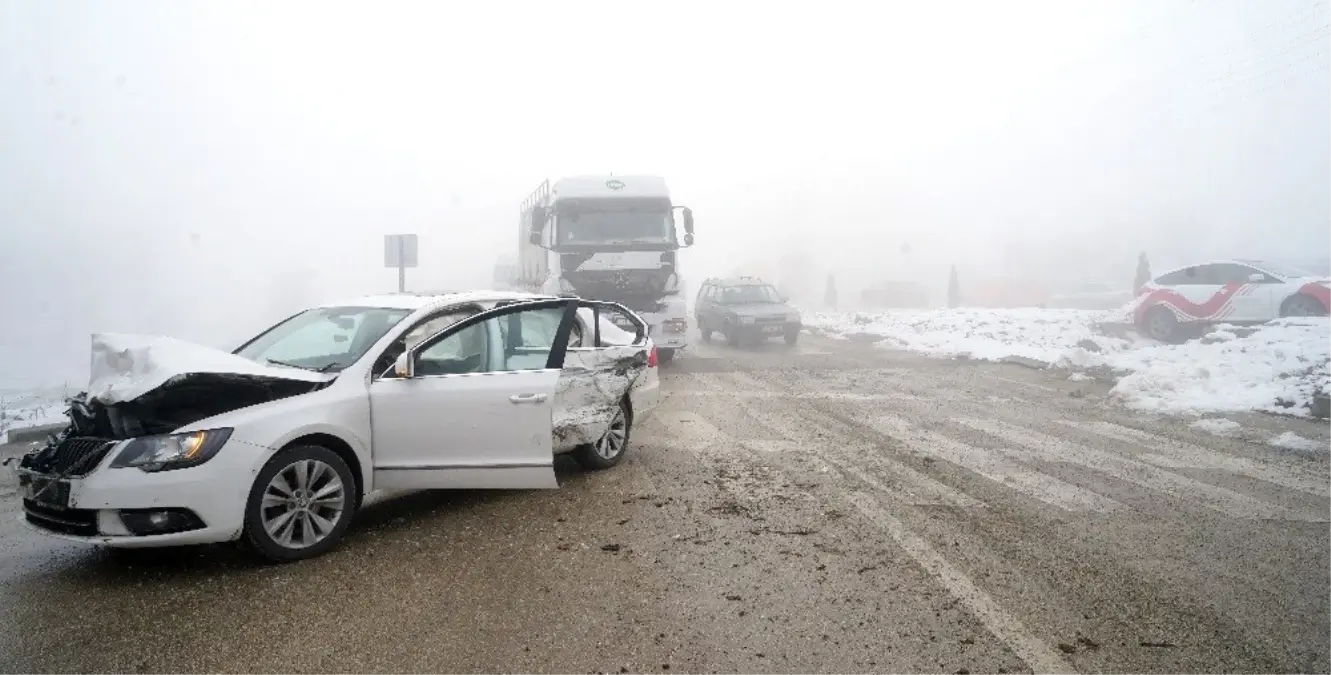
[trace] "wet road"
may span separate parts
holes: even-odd
[[[561,462],[562,490],[545,492],[419,493],[386,501],[363,510],[343,546],[324,558],[285,566],[263,566],[229,546],[130,553],[103,551],[43,539],[18,525],[11,478],[0,483],[0,671],[522,671],[526,672],[715,671],[848,672],[1208,671],[1327,672],[1331,622],[1328,541],[1331,483],[1327,457],[1278,450],[1259,442],[1286,430],[1327,442],[1326,424],[1236,415],[1246,430],[1236,439],[1221,439],[1191,430],[1182,422],[1131,415],[1104,403],[1105,387],[1011,366],[940,361],[807,337],[795,351],[776,343],[750,351],[705,344],[664,370],[665,401],[656,416],[634,428],[632,454],[614,470],[592,474]]]

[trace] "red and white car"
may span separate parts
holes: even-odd
[[[1331,283],[1326,276],[1318,276],[1253,260],[1228,260],[1189,266],[1162,274],[1143,286],[1131,305],[1134,323],[1145,336],[1159,340],[1171,340],[1180,335],[1180,326],[1196,326],[1218,323],[1260,323],[1283,317],[1327,315],[1331,302]]]

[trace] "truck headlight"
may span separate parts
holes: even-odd
[[[755,323],[755,317],[751,316],[741,316],[738,321],[742,324],[751,324]]]
[[[197,466],[211,459],[226,442],[232,432],[230,428],[217,429],[176,434],[139,437],[131,440],[121,449],[111,464],[111,468],[137,468],[146,472],[153,472],[185,468]]]

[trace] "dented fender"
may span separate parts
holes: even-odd
[[[645,346],[625,346],[586,350],[569,350],[556,387],[553,424],[555,453],[565,452],[600,439],[606,431],[619,405],[648,368],[648,352]]]

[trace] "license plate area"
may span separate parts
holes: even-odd
[[[766,334],[775,334],[779,333],[783,331],[783,326],[777,325],[767,325],[762,327],[762,332]]]
[[[28,473],[19,473],[19,490],[22,498],[48,506],[63,508],[68,508],[70,499],[70,484],[68,480],[61,480],[51,477]]]

